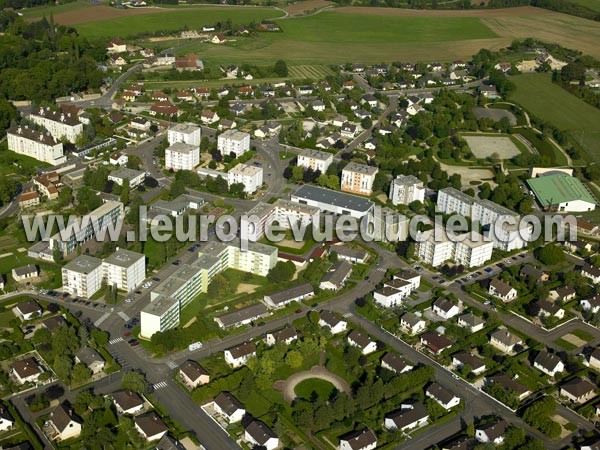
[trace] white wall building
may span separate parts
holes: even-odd
[[[103,276],[102,263],[101,259],[86,255],[80,255],[62,268],[62,278],[63,290],[73,295],[85,298],[89,298],[95,294],[101,288]]]
[[[26,126],[21,126],[8,131],[7,133],[8,149],[16,153],[31,157],[41,161],[46,162],[52,165],[58,165],[64,163],[66,160],[63,149],[63,144],[47,132],[34,131]]]
[[[182,142],[175,142],[165,149],[165,167],[167,170],[171,169],[175,171],[182,170],[193,170],[200,162],[200,150],[198,146]]]
[[[108,176],[108,180],[112,181],[120,186],[122,186],[126,179],[129,181],[129,188],[132,189],[142,184],[146,178],[146,174],[145,172],[127,168],[128,167],[121,167],[111,172]]]
[[[236,158],[250,150],[250,134],[236,130],[227,130],[218,136],[217,143],[218,149],[222,155],[227,155],[234,154]]]
[[[201,141],[201,128],[193,125],[183,124],[176,124],[168,129],[168,141],[171,146],[177,143],[182,143],[194,146],[199,148]]]
[[[304,149],[298,154],[297,161],[297,165],[315,171],[320,171],[321,173],[325,173],[333,160],[333,154],[316,150],[310,149]]]
[[[107,284],[115,286],[118,289],[130,292],[142,283],[146,276],[145,255],[124,249],[119,249],[111,255],[103,260],[102,264],[104,277]]]
[[[389,197],[394,205],[407,205],[415,201],[424,202],[425,193],[425,189],[422,181],[411,175],[398,175],[391,183],[390,188]]]
[[[227,174],[227,180],[229,186],[236,183],[242,183],[244,186],[244,192],[251,194],[257,191],[263,185],[263,169],[260,167],[240,163],[231,169]]]
[[[28,118],[33,122],[45,128],[55,139],[60,141],[62,138],[66,138],[69,142],[74,143],[77,139],[79,135],[83,133],[83,124],[79,121],[78,117],[70,113],[64,113],[59,111],[55,111],[48,108],[41,108],[35,113],[31,113]]]
[[[371,195],[373,185],[378,169],[377,167],[369,166],[352,162],[343,167],[341,178],[341,190],[362,195]]]
[[[466,234],[466,238],[461,241],[456,241],[455,248],[454,260],[457,264],[461,264],[468,268],[481,266],[492,258],[493,248],[493,242],[485,240],[483,236],[476,232]]]

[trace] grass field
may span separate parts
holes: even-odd
[[[246,25],[251,22],[281,16],[281,11],[263,8],[223,8],[199,7],[191,9],[168,9],[155,13],[133,15],[105,20],[91,21],[77,25],[77,29],[82,35],[92,38],[101,38],[108,39],[114,37],[126,37],[148,32],[181,30],[185,25],[192,29],[198,29],[203,24],[214,23],[230,19],[234,25]]]
[[[600,161],[600,110],[584,102],[551,82],[551,74],[525,74],[511,77],[517,88],[510,99],[520,104],[534,115],[553,124],[560,129],[569,132],[585,151],[590,161]]]
[[[572,2],[596,11],[600,12],[600,0],[569,0]]]
[[[28,8],[21,10],[24,18],[27,19],[42,17],[44,16],[48,17],[52,14],[55,15],[68,12],[90,7],[90,2],[85,0],[78,0],[73,2],[57,5],[49,5],[36,7],[32,8]]]
[[[312,400],[314,393],[320,400],[328,400],[332,393],[335,388],[332,384],[325,380],[320,379],[316,378],[313,378],[302,381],[295,387],[295,392],[298,397],[308,400]]]

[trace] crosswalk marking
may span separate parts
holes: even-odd
[[[386,272],[387,269],[383,267],[380,267],[375,270],[382,272]]]
[[[109,341],[109,344],[113,345],[120,342],[123,342],[123,337],[118,337]]]
[[[118,315],[126,322],[128,322],[130,319],[124,312],[120,311],[119,310]]]
[[[176,369],[178,367],[177,363],[173,362],[175,361],[170,360],[167,364],[169,368],[174,369]]]
[[[99,327],[101,323],[105,321],[110,315],[110,313],[109,312],[105,312],[101,317],[94,322],[94,326],[97,327]]]
[[[165,388],[167,387],[167,382],[163,381],[154,384],[153,387],[155,390]]]

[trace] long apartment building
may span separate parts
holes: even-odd
[[[171,276],[156,287],[151,293],[151,303],[141,311],[141,336],[147,338],[158,332],[163,332],[174,327],[179,324],[181,310],[202,293],[206,293],[210,283],[215,275],[229,268],[264,276],[276,265],[278,252],[275,247],[249,242],[247,250],[242,250],[237,240],[228,244],[217,242],[209,242],[199,253],[199,258],[191,264],[185,264],[179,267]]]
[[[181,170],[194,170],[192,169],[200,164],[200,150],[198,146],[182,142],[175,142],[165,149],[165,168],[168,170],[172,170],[176,171]]]
[[[438,267],[447,262],[451,262],[462,265],[470,268],[480,266],[491,259],[494,245],[492,241],[488,241],[480,234],[475,232],[471,233],[466,233],[453,237],[449,236],[442,227],[437,227],[433,230],[419,233],[417,240],[417,256],[423,263],[434,267]]]
[[[424,202],[425,190],[423,182],[414,176],[412,175],[399,175],[391,182],[389,196],[390,199],[394,205],[407,205],[415,201]]]
[[[36,124],[45,128],[55,139],[59,141],[65,137],[69,142],[74,143],[83,132],[83,125],[75,114],[68,112],[56,111],[47,107],[45,108],[41,108],[36,112],[30,114],[29,119]]]
[[[439,190],[437,200],[437,211],[446,214],[458,214],[477,222],[484,227],[484,235],[491,237],[494,247],[506,251],[510,251],[526,247],[532,232],[531,228],[520,224],[520,215],[489,200],[477,199],[451,187]],[[505,223],[508,219],[512,223]]]
[[[171,146],[177,143],[182,143],[190,145],[199,148],[201,141],[201,128],[193,125],[185,124],[175,124],[168,129],[167,138],[168,136],[168,142]]]
[[[63,144],[52,136],[49,132],[39,131],[34,130],[26,126],[21,126],[7,131],[8,149],[17,153],[54,165],[58,165],[63,163],[67,160],[64,155]]]
[[[377,167],[369,166],[352,162],[343,167],[341,178],[341,190],[344,191],[362,195],[372,195],[372,189],[378,169]]]
[[[315,171],[320,171],[321,173],[325,173],[330,165],[333,161],[333,154],[317,150],[309,149],[304,149],[299,152],[297,159],[297,165],[301,167]]]
[[[75,258],[62,268],[62,276],[63,290],[73,295],[88,298],[94,295],[101,287],[103,282],[129,293],[142,283],[145,277],[145,255],[123,249],[119,249],[104,260],[86,255],[81,255]]]
[[[229,155],[233,154],[236,158],[250,150],[250,134],[234,129],[231,130],[228,130],[220,134],[217,139],[217,147],[222,155]]]
[[[108,201],[95,210],[70,225],[65,224],[65,229],[52,236],[49,241],[49,247],[53,252],[55,248],[63,257],[76,249],[82,243],[97,236],[97,234],[106,230],[109,226],[113,225],[123,217],[124,211],[123,203],[115,201]]]
[[[259,203],[248,212],[246,217],[242,217],[240,224],[242,235],[251,241],[257,241],[264,235],[266,230],[275,223],[282,228],[289,229],[295,224],[304,223],[308,226],[315,221],[320,211],[317,207],[297,203],[282,199],[278,199],[275,203],[271,204],[263,203]]]

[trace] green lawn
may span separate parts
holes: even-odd
[[[92,38],[111,38],[116,36],[125,37],[151,32],[181,30],[186,26],[190,29],[196,29],[203,24],[214,23],[230,19],[234,25],[247,25],[252,22],[282,16],[281,12],[273,9],[257,8],[198,8],[141,15],[134,15],[107,20],[102,20],[80,24],[76,27],[82,35]]]
[[[35,18],[44,16],[49,17],[51,13],[55,15],[57,14],[84,8],[90,7],[90,2],[85,0],[79,0],[75,1],[58,5],[47,5],[36,7],[30,8],[26,8],[21,10],[24,18]]]
[[[335,388],[332,384],[325,380],[314,378],[301,381],[295,388],[295,392],[298,397],[308,400],[312,400],[316,394],[317,399],[328,400]]]
[[[595,11],[596,11],[600,12],[600,0],[569,0],[573,3],[586,7]]]
[[[571,135],[585,150],[589,159],[595,161],[600,161],[600,110],[584,102],[551,82],[551,74],[522,74],[511,78],[517,88],[510,99],[520,104],[534,115],[553,124],[561,130],[569,131]]]

